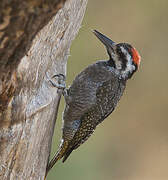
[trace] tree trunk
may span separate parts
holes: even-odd
[[[50,152],[53,132],[61,94],[48,82],[47,73],[50,78],[53,74],[66,73],[66,64],[69,53],[70,46],[72,41],[75,37],[80,27],[88,0],[48,0],[44,1],[38,0],[34,1],[20,0],[9,1],[1,0],[0,7],[0,179],[5,180],[32,180],[43,179]]]

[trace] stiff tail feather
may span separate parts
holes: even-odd
[[[59,150],[57,152],[51,160],[48,165],[46,171],[45,180],[46,178],[46,177],[48,173],[58,160],[60,160],[64,155],[65,154],[68,147],[68,143],[69,145],[68,141],[63,141],[60,146]]]

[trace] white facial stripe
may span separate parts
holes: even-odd
[[[115,55],[114,54],[113,59],[115,63],[116,69],[118,70],[122,69],[122,66],[121,61],[118,60],[118,56]],[[115,52],[116,51],[116,47],[114,47]]]
[[[131,56],[125,48],[121,46],[120,49],[121,47],[121,51],[125,54],[127,61],[126,68],[123,72],[122,70],[122,76],[125,77],[130,73],[128,72],[132,73],[135,69],[135,67],[132,63],[132,57]]]
[[[119,58],[115,56],[114,60],[115,62],[116,68],[119,70],[123,69],[122,68],[121,60],[120,62],[118,59]]]

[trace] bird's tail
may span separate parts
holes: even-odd
[[[66,151],[68,147],[68,143],[69,145],[68,141],[64,141],[64,139],[60,146],[58,151],[57,152],[51,160],[47,166],[45,178],[46,178],[46,177],[48,173],[57,161],[63,157],[66,152]]]

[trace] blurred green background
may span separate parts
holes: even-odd
[[[111,116],[106,119],[102,124],[98,126],[95,132],[84,145],[72,153],[66,163],[58,162],[49,174],[47,180],[117,180],[168,180],[168,85],[168,75],[167,71],[168,65],[168,0],[143,0],[139,1],[127,0],[108,0],[104,1],[98,0],[89,0],[87,10],[79,33],[77,37],[73,42],[71,50],[71,55],[68,61],[67,71],[67,85],[70,85],[75,76],[83,69],[90,64],[95,62],[96,60],[107,59],[108,57],[103,46],[92,33],[90,29],[96,29],[110,37],[113,41],[120,42],[127,42],[133,45],[139,52],[142,58],[140,69],[127,84],[126,90],[118,106]],[[51,156],[57,150],[61,135],[61,118],[64,105],[63,97],[62,99],[55,131]]]

